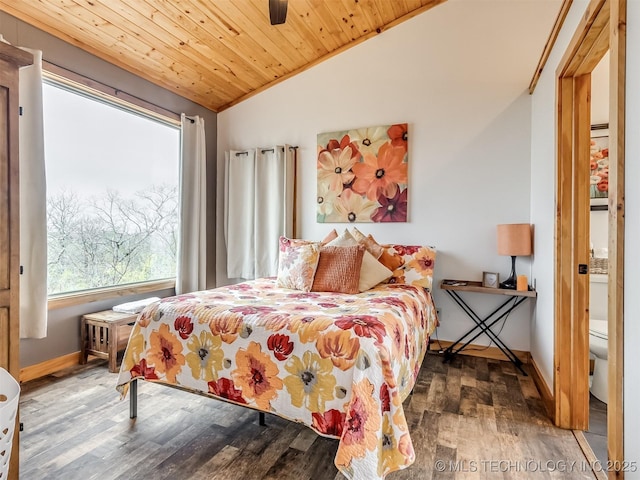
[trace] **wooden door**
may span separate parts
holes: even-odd
[[[33,61],[32,54],[0,42],[0,366],[6,369],[14,378],[19,379],[19,267],[19,192],[18,121],[19,115],[18,92],[18,70],[20,66],[30,65]],[[13,442],[9,471],[9,478],[18,479],[19,457],[19,430],[16,425]],[[16,424],[20,421],[16,417]]]
[[[578,151],[588,138],[587,107],[589,96],[586,80],[606,52],[610,51],[609,134],[609,190],[608,201],[609,221],[608,360],[609,374],[607,415],[608,433],[608,459],[612,466],[608,473],[609,478],[624,479],[624,418],[623,389],[624,373],[623,330],[624,282],[625,148],[626,34],[626,0],[591,0],[557,69],[558,85],[558,164],[556,254],[556,319],[554,387],[555,386],[556,424],[566,428],[583,429],[588,419],[588,391],[584,388],[588,354],[587,317],[581,313],[588,305],[588,293],[574,282],[577,263],[586,263],[586,247],[575,238],[588,232],[587,224],[576,212],[576,208],[584,212],[584,191],[567,190],[575,179],[573,175],[584,176],[575,170],[574,158],[586,157]],[[569,254],[571,248],[581,251],[582,259]]]

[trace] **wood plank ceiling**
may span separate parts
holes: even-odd
[[[0,10],[214,111],[218,112],[250,96],[319,62],[441,3],[446,0],[289,0],[286,24],[271,26],[267,0],[1,0]]]

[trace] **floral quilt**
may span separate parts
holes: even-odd
[[[277,287],[274,278],[250,281],[226,287],[167,298],[150,305],[140,314],[131,334],[118,379],[117,389],[125,396],[130,381],[137,378],[179,386],[306,424],[320,435],[340,439],[334,463],[347,478],[373,480],[410,465],[414,462],[414,452],[403,409],[402,402],[412,389],[426,351],[429,336],[436,325],[436,311],[429,292],[422,288],[404,284],[386,284],[355,295],[318,292],[303,292]]]

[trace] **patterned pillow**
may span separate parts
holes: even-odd
[[[277,281],[277,285],[281,287],[309,292],[312,288],[314,277],[319,259],[320,243],[305,243],[299,244],[281,235],[279,242],[280,248]]]
[[[436,251],[434,247],[426,246],[384,245],[387,256],[403,263],[393,270],[393,276],[386,283],[408,284],[422,287],[431,291],[432,286],[434,265],[435,263]]]
[[[353,246],[325,246],[321,248],[319,260],[311,291],[337,292],[341,293],[354,294],[359,293],[358,289],[361,269],[365,248],[361,245],[355,245]]]
[[[365,251],[360,272],[360,276],[358,289],[361,292],[368,290],[390,278],[393,272],[378,261],[369,252]],[[349,232],[346,228],[345,231],[337,238],[329,243],[328,246],[349,246],[358,245],[358,243]]]
[[[371,235],[367,236],[360,232],[357,228],[353,227],[351,233],[358,243],[364,246],[368,252],[372,255],[377,259],[381,256],[384,251],[383,247],[376,242]]]

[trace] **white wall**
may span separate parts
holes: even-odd
[[[443,278],[462,278],[480,280],[483,270],[499,272],[504,280],[509,274],[510,259],[496,255],[496,224],[530,221],[530,97],[526,90],[560,2],[451,0],[231,108],[218,114],[219,187],[223,178],[221,166],[224,151],[284,143],[299,145],[299,237],[321,239],[331,228],[348,226],[316,223],[316,134],[323,132],[399,122],[409,122],[409,222],[396,224],[357,224],[364,233],[371,233],[381,242],[435,245],[438,250],[435,273],[436,282]],[[434,296],[442,312],[442,324],[438,333],[440,339],[453,340],[473,325],[437,287]],[[529,351],[529,308],[523,307],[508,320],[501,337],[512,348]],[[494,307],[498,298],[473,293],[469,297],[483,314]],[[218,237],[218,284],[226,283],[224,241]],[[518,260],[518,273],[530,273],[528,258]]]
[[[640,18],[640,1],[629,1],[627,15],[627,53],[626,104],[625,201],[625,220],[624,333],[624,437],[625,460],[634,461],[639,471],[625,473],[626,480],[640,479],[640,416],[636,409],[640,402],[640,384],[638,380],[637,367],[640,363],[640,321],[639,317],[640,307],[640,278],[638,274],[640,262],[640,190],[637,185],[640,174],[640,93]]]
[[[596,257],[605,257],[608,249],[608,211],[604,210],[598,211],[590,211],[590,242],[593,247]]]
[[[538,297],[536,307],[536,314],[531,326],[531,354],[548,386],[552,389],[553,383],[554,341],[554,282],[555,252],[554,247],[555,225],[556,157],[555,129],[556,121],[556,84],[555,75],[556,69],[575,31],[588,3],[587,0],[575,0],[572,5],[532,97],[531,148],[531,220],[536,226],[535,250],[536,254],[532,266],[532,276],[537,279]]]
[[[608,51],[596,66],[591,75],[591,86],[592,90],[591,101],[591,123],[596,124],[609,123],[609,60],[610,56]]]

